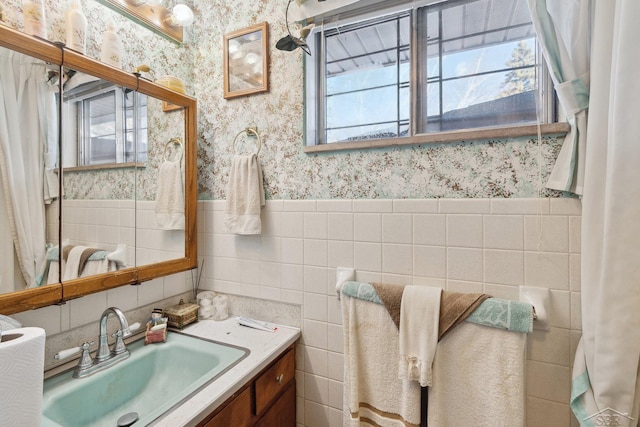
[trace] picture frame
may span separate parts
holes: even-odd
[[[224,98],[229,99],[268,91],[269,87],[268,65],[269,61],[268,42],[268,23],[264,22],[235,31],[224,35]]]

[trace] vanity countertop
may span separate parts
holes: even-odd
[[[202,320],[185,328],[183,333],[247,348],[251,351],[247,357],[194,395],[188,400],[150,425],[167,427],[186,426],[194,426],[217,407],[230,397],[278,356],[284,350],[299,338],[301,331],[297,328],[279,325],[275,332],[268,332],[239,325],[236,318],[231,317],[223,321]]]

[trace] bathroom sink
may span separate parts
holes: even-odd
[[[42,426],[87,427],[116,426],[119,418],[134,411],[139,417],[133,426],[145,426],[185,400],[211,382],[250,354],[248,349],[207,340],[175,332],[169,332],[165,343],[145,345],[142,339],[127,346],[132,356],[105,370],[82,379],[73,379],[71,370],[46,379],[44,383],[42,413]]]

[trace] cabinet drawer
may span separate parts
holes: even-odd
[[[257,378],[255,382],[255,405],[257,415],[261,415],[265,409],[273,400],[288,384],[294,378],[295,372],[295,357],[294,350],[290,348],[280,359]]]
[[[246,389],[202,427],[227,427],[231,426],[238,427],[247,427],[251,425],[253,421],[253,417],[251,413],[251,394],[250,389],[248,386]]]

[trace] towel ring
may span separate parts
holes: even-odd
[[[246,128],[239,132],[235,137],[233,143],[233,148],[234,154],[237,154],[236,144],[238,137],[244,133],[248,135],[252,134],[256,136],[258,141],[256,155],[258,155],[261,149],[262,141],[261,143],[261,138],[257,130],[257,128]]]
[[[180,146],[180,156],[177,160],[177,161],[181,161],[184,153],[184,146],[182,140],[178,137],[174,137],[169,140],[165,146],[164,151],[164,156],[163,156],[165,161],[169,161],[167,154],[168,154],[168,148],[172,145],[176,145]]]

